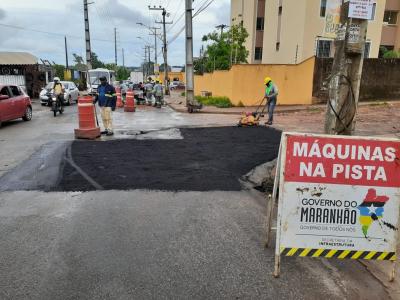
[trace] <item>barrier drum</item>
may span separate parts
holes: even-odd
[[[115,88],[117,97],[117,102],[116,106],[119,108],[125,107],[124,106],[124,102],[123,104],[122,99],[121,88],[119,87],[117,87]]]
[[[132,90],[128,90],[126,96],[126,100],[125,107],[124,111],[127,112],[135,112],[135,107],[134,92]]]
[[[95,139],[101,136],[100,129],[97,125],[95,109],[92,96],[83,96],[78,98],[78,104],[79,128],[75,130],[75,138],[80,139]]]

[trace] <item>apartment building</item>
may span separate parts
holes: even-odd
[[[334,53],[334,40],[336,36],[335,31],[339,22],[341,0],[231,0],[231,24],[238,24],[242,23],[249,33],[249,37],[246,43],[246,47],[249,51],[248,63],[279,64],[297,64],[313,56],[322,57],[332,57]],[[377,0],[374,8],[373,19],[369,21],[366,48],[366,57],[378,57],[381,42],[387,42],[388,47],[392,42],[394,47],[400,43],[400,37],[397,32],[393,34],[392,24],[387,25],[388,29],[386,35],[382,34],[383,20],[387,10],[386,0]],[[400,0],[393,0],[391,8],[396,9]],[[392,20],[393,15],[387,16]],[[382,41],[383,36],[388,40]]]
[[[399,15],[400,9],[400,0],[386,0],[385,10],[384,13],[382,31],[381,42],[381,46],[383,46],[389,50],[395,50],[400,51],[400,19]]]

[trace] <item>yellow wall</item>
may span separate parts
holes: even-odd
[[[168,75],[171,81],[172,82],[174,78],[179,78],[179,81],[184,82],[186,82],[185,73],[183,72],[169,72],[169,75]]]
[[[195,94],[200,95],[202,90],[212,92],[213,96],[226,96],[230,98],[233,104],[237,105],[240,101],[246,106],[253,106],[258,104],[263,97],[265,88],[263,83],[266,76],[270,76],[279,88],[278,104],[283,105],[308,104],[312,104],[312,94],[314,67],[315,59],[313,57],[300,64],[296,65],[234,65],[230,71],[217,71],[210,73],[195,76]]]

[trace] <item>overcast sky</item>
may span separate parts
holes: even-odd
[[[72,53],[77,53],[84,56],[85,50],[83,11],[83,0],[0,0],[0,51],[20,51],[29,52],[40,58],[65,64],[64,40],[63,35],[67,35],[70,61],[72,61]],[[119,64],[122,64],[122,48],[125,48],[125,66],[137,66],[142,62],[144,54],[144,41],[136,37],[140,36],[154,46],[154,37],[150,36],[145,28],[135,24],[139,21],[152,26],[161,24],[154,24],[154,20],[161,21],[161,11],[148,11],[148,5],[165,6],[170,14],[169,21],[174,21],[174,25],[168,25],[168,39],[172,39],[184,26],[184,0],[93,0],[94,4],[90,5],[90,20],[92,44],[92,51],[96,52],[102,61],[109,62],[114,62],[114,26],[118,31],[118,56]],[[194,46],[195,56],[198,55],[203,35],[214,30],[216,25],[223,23],[229,25],[230,13],[230,0],[215,0],[206,10],[194,19]],[[185,55],[184,32],[182,32],[177,39],[169,45],[169,65],[183,65]],[[194,11],[207,0],[194,0]],[[10,25],[33,30],[29,31],[21,29],[5,27],[2,25]],[[161,54],[157,60],[162,63]],[[161,52],[161,40],[158,45]],[[151,58],[154,60],[154,51]],[[50,33],[34,32],[42,31]]]

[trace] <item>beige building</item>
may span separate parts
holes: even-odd
[[[382,34],[381,41],[381,45],[385,47],[389,50],[395,50],[400,51],[400,19],[399,15],[400,9],[400,0],[386,0],[385,13],[384,11]]]
[[[335,29],[338,23],[339,11],[341,0],[275,0],[271,1],[261,0],[231,0],[231,24],[239,24],[241,21],[249,33],[249,37],[246,43],[249,54],[248,63],[277,64],[296,64],[306,60],[314,55],[318,57],[332,57],[334,52],[333,43],[335,36]],[[386,0],[377,0],[374,8],[373,19],[369,22],[366,49],[366,57],[378,57],[381,43],[381,37],[387,36],[391,44],[394,36],[392,27],[389,33],[382,35],[382,29],[385,10]],[[400,37],[397,30],[396,44],[400,44]],[[400,0],[395,0],[394,6],[397,10]]]

